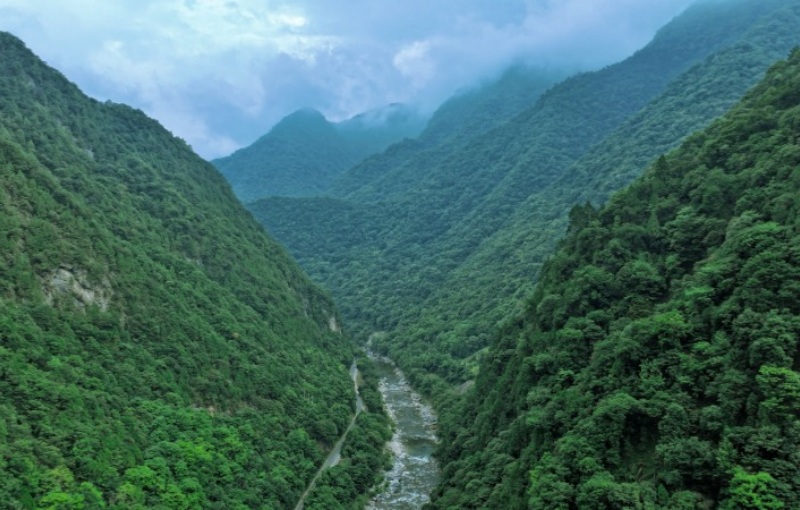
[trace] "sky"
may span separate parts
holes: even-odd
[[[590,70],[619,61],[646,44],[660,27],[684,10],[693,0],[132,0],[0,0],[0,29],[18,35],[37,55],[95,98],[129,104],[144,111],[187,142],[204,158],[224,156],[264,135],[279,119],[302,107],[316,108],[334,122],[397,101],[430,111],[454,93],[494,76],[512,64]]]

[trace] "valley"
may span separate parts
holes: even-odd
[[[514,316],[535,285],[539,270],[567,229],[571,207],[589,201],[597,205],[631,182],[651,161],[729,109],[758,80],[772,63],[786,56],[797,41],[798,15],[795,3],[737,1],[722,5],[701,2],[663,28],[650,44],[626,60],[596,72],[584,73],[551,85],[534,70],[515,78],[529,80],[528,106],[487,132],[468,130],[472,137],[461,139],[464,121],[452,113],[460,108],[442,106],[443,118],[434,113],[430,137],[424,131],[416,141],[402,143],[366,160],[346,173],[328,196],[304,198],[268,197],[248,203],[247,207],[315,279],[330,290],[354,334],[363,342],[372,330],[388,331],[385,341],[375,346],[398,362],[415,386],[429,396],[446,394],[450,388],[475,378],[482,358],[502,322]],[[501,80],[495,89],[482,92],[505,98],[510,82]],[[448,122],[454,139],[441,135]],[[458,100],[469,105],[469,95]]]
[[[639,48],[614,63],[580,69],[564,60],[509,59],[433,108],[395,102],[355,114],[344,102],[293,111],[250,145],[206,162],[193,148],[139,109],[89,96],[10,33],[0,32],[0,508],[35,510],[126,509],[481,510],[787,510],[800,506],[800,105],[800,4],[795,0],[701,0],[689,3]],[[329,65],[341,38],[303,38],[307,18],[281,13],[263,22],[302,46],[282,55],[281,72],[267,78],[278,85],[291,75],[289,60],[298,58],[308,76]],[[395,81],[415,71],[417,88],[433,77],[439,40],[415,41],[391,59]],[[264,82],[250,82],[253,97],[235,98],[253,112],[271,96]],[[350,93],[361,97],[379,85],[349,78]],[[307,98],[334,84],[318,81],[295,92]],[[235,0],[215,23],[258,19],[234,14]],[[237,45],[271,40],[245,31]],[[134,71],[168,77],[164,69],[131,66]],[[177,13],[201,8],[189,1]],[[203,123],[185,116],[199,134]],[[467,16],[457,26],[475,28]]]

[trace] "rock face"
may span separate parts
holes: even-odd
[[[330,316],[328,324],[329,330],[335,333],[341,333],[341,328],[335,316]]]
[[[71,299],[74,306],[80,309],[84,309],[89,306],[96,306],[103,312],[108,311],[109,306],[113,292],[109,280],[104,278],[101,282],[92,284],[88,279],[86,271],[69,267],[60,267],[42,282],[42,289],[46,302],[52,306],[57,299]]]

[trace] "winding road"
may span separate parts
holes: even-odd
[[[350,368],[350,375],[354,383],[356,398],[356,410],[347,428],[335,444],[333,448],[309,484],[295,507],[295,510],[303,510],[306,498],[314,488],[317,481],[324,471],[338,464],[341,458],[341,450],[344,442],[348,434],[354,425],[358,416],[365,408],[363,401],[359,393],[358,384],[358,377],[359,371],[355,359]]]

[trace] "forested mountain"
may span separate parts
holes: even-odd
[[[389,334],[376,337],[374,345],[390,353],[422,391],[437,395],[450,386],[470,380],[477,372],[477,359],[498,326],[531,290],[541,265],[565,231],[567,214],[573,204],[589,200],[600,201],[638,175],[649,161],[725,111],[762,77],[765,70],[800,41],[800,14],[796,2],[739,0],[699,2],[662,29],[650,44],[625,61],[598,71],[575,76],[547,90],[532,106],[491,130],[450,144],[442,143],[409,152],[412,158],[402,161],[395,146],[353,169],[360,177],[349,180],[350,190],[335,184],[336,198],[302,199],[275,198],[256,202],[247,206],[289,249],[315,278],[331,289],[349,324],[364,333],[381,329]]]
[[[353,385],[347,372],[354,353],[351,344],[339,331],[340,319],[330,298],[318,289],[239,204],[222,176],[187,146],[141,112],[122,105],[94,101],[37,58],[16,38],[3,32],[0,41],[0,507],[17,509],[116,508],[291,508],[318,467],[326,447],[338,439],[354,411]],[[387,423],[382,415],[363,413],[354,432],[355,443],[369,455],[357,455],[339,470],[351,491],[340,490],[341,506],[371,486],[382,464],[381,451]],[[368,390],[372,410],[381,408]]]
[[[458,152],[460,146],[506,122],[522,111],[533,106],[542,93],[565,77],[566,73],[527,67],[519,65],[508,70],[498,79],[458,93],[439,107],[433,115],[424,131],[416,138],[403,140],[382,153],[366,159],[344,173],[331,184],[329,195],[357,201],[362,196],[369,202],[401,195],[419,180],[420,176],[436,166],[433,157],[444,159]],[[404,185],[382,186],[378,187],[373,185],[378,180],[385,180],[389,175],[393,175]]]
[[[229,156],[211,161],[229,181],[240,200],[246,202],[269,196],[316,196],[324,193],[339,175],[369,155],[380,152],[394,142],[419,134],[425,126],[426,118],[414,109],[400,104],[394,104],[373,110],[339,123],[331,123],[318,111],[311,109],[301,109],[284,118],[265,135],[251,145],[237,151]]]
[[[677,145],[685,136],[705,126],[713,119],[724,113],[761,77],[766,69],[800,43],[800,6],[774,3],[779,7],[743,33],[741,39],[697,64],[675,79],[664,92],[569,167],[556,182],[529,195],[500,229],[490,234],[425,302],[425,317],[407,342],[416,344],[415,351],[422,352],[432,330],[440,333],[440,337],[457,355],[460,338],[486,338],[494,324],[511,312],[511,307],[529,295],[536,281],[536,272],[566,230],[570,205],[590,201],[597,204],[606,201],[610,193],[625,186],[661,153]],[[459,226],[456,237],[465,237],[485,220],[479,216],[471,222]],[[454,309],[459,309],[459,314],[440,326],[441,318]],[[467,299],[459,288],[471,291]],[[505,290],[498,292],[498,282],[502,282]],[[508,300],[506,296],[512,293],[516,299]],[[471,325],[465,331],[463,323]]]
[[[800,49],[772,68],[766,78],[723,118],[655,162],[641,178],[598,210],[588,203],[571,209],[569,234],[543,268],[537,288],[516,320],[507,323],[484,359],[477,382],[464,407],[443,420],[444,479],[431,508],[532,509],[787,509],[800,507],[800,349]]]

